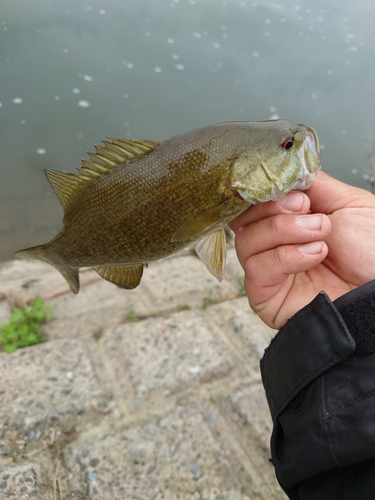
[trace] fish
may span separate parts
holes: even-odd
[[[210,272],[221,282],[224,278],[226,254],[225,225],[252,205],[278,199],[291,190],[305,190],[309,188],[320,168],[320,152],[318,135],[313,128],[285,120],[268,120],[255,122],[226,122],[198,128],[163,141],[117,139],[110,137],[101,145],[95,145],[96,153],[88,153],[90,159],[83,159],[77,173],[64,173],[53,170],[45,170],[45,174],[64,211],[63,228],[50,242],[15,252],[16,256],[36,259],[52,264],[66,280],[75,294],[79,292],[79,268],[92,268],[103,278],[124,289],[134,289],[139,285],[145,267],[151,262],[167,257],[194,243],[197,254]]]

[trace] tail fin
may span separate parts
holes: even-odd
[[[77,269],[67,269],[63,268],[47,258],[45,250],[45,244],[36,246],[21,250],[16,252],[15,256],[22,258],[31,258],[45,262],[55,267],[67,281],[72,291],[76,294],[79,292],[80,285],[79,282],[79,275]]]

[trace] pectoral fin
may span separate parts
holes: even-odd
[[[120,288],[128,289],[132,289],[136,288],[139,284],[143,273],[143,265],[128,267],[130,266],[97,266],[93,269],[102,277],[108,281],[113,283]]]
[[[196,247],[196,251],[199,257],[213,275],[217,278],[220,283],[223,280],[224,276],[227,248],[224,228],[210,234],[197,243]]]
[[[179,241],[188,240],[196,238],[204,232],[204,231],[218,223],[220,223],[223,216],[227,215],[229,205],[226,200],[218,205],[207,210],[200,214],[190,221],[185,224],[176,231],[172,237],[172,241]]]

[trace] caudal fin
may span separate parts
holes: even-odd
[[[79,292],[80,285],[79,282],[79,275],[77,269],[66,269],[56,264],[52,261],[46,257],[45,244],[36,246],[21,250],[16,252],[15,256],[22,258],[31,258],[45,262],[51,265],[56,268],[67,281],[72,291],[76,294]]]

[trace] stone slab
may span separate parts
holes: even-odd
[[[38,493],[37,487],[38,471],[38,464],[33,463],[23,465],[10,467],[0,467],[0,500],[22,500],[37,499]]]
[[[48,301],[54,305],[53,315],[47,329],[50,340],[58,339],[80,335],[88,336],[92,338],[93,332],[118,325],[126,321],[126,315],[130,312],[136,317],[141,317],[149,314],[141,289],[129,290],[122,290],[101,278],[93,271],[84,272],[84,278],[88,284],[81,287],[78,295],[69,292]]]
[[[263,449],[269,453],[269,443],[273,425],[266,399],[264,389],[261,383],[243,388],[230,395],[231,402],[235,411],[242,417],[246,426],[248,426],[253,438],[256,437],[260,442]]]
[[[41,500],[60,500],[57,484],[62,488],[62,498],[103,500],[164,499],[221,500],[277,499],[285,498],[278,488],[269,459],[268,439],[271,428],[266,403],[259,380],[259,359],[275,332],[264,325],[250,309],[246,298],[239,298],[242,272],[233,248],[228,251],[227,278],[220,285],[200,261],[186,250],[178,256],[154,263],[146,270],[140,286],[132,291],[120,290],[91,271],[81,273],[82,289],[78,296],[72,294],[55,268],[36,261],[13,261],[0,268],[0,320],[6,321],[12,304],[21,304],[38,294],[54,307],[54,317],[45,326],[49,341],[45,344],[21,350],[10,355],[0,354],[3,377],[0,381],[0,463],[4,480],[0,473],[0,495],[11,486],[20,498],[37,498]],[[93,329],[104,328],[101,340],[93,341]],[[123,323],[131,310],[135,321]]]
[[[170,258],[150,264],[149,268],[145,269],[141,284],[144,288],[144,298],[147,303],[147,308],[151,314],[165,310],[178,309],[182,306],[188,305],[192,308],[200,308],[205,298],[220,301],[226,300],[238,296],[239,290],[237,280],[243,273],[238,263],[234,249],[229,249],[227,259],[227,271],[225,279],[220,283],[209,272],[194,252],[190,255],[181,256],[177,258]]]
[[[83,500],[87,499],[87,495],[75,495],[75,491],[70,491],[68,485],[68,480],[64,465],[61,459],[61,444],[56,441],[43,449],[38,453],[33,453],[28,456],[18,457],[15,461],[10,460],[6,463],[0,464],[0,500],[4,500],[9,498],[13,500],[29,500],[33,499],[40,500]]]
[[[80,273],[81,287],[79,295],[74,295],[65,281],[55,268],[44,263],[26,259],[13,260],[0,267],[0,297],[7,298],[7,303],[0,303],[0,319],[5,323],[9,317],[11,305],[25,305],[36,296],[40,296],[48,305],[53,304],[54,308],[53,315],[48,325],[49,341],[77,335],[90,335],[95,331],[125,322],[127,313],[132,313],[136,319],[152,315],[169,313],[184,307],[199,308],[207,301],[224,301],[238,296],[239,290],[238,279],[242,272],[235,255],[234,249],[229,249],[227,261],[227,277],[221,284],[209,273],[201,261],[191,254],[174,257],[153,263],[145,270],[140,286],[133,290],[122,290],[101,278],[93,271],[84,271]]]
[[[101,340],[116,372],[116,377],[128,399],[130,399],[128,379],[132,388],[133,394],[133,408],[138,409],[143,400],[153,397],[157,400],[169,394],[186,389],[187,387],[206,383],[228,375],[235,364],[232,358],[232,354],[221,341],[216,328],[208,321],[204,313],[198,313],[193,310],[173,314],[167,317],[153,317],[139,322],[123,325],[112,331],[106,332],[105,337]]]
[[[5,262],[0,265],[0,294],[9,295],[12,293],[17,293],[24,294],[30,287],[36,287],[38,283],[42,284],[43,288],[48,287],[49,281],[57,272],[54,268],[42,262],[25,259],[16,259],[11,261]],[[37,289],[32,291],[32,293],[41,291]]]
[[[211,404],[205,413],[205,418],[211,429],[223,448],[227,450],[229,459],[232,464],[239,462],[241,467],[236,472],[252,498],[272,500],[285,500],[286,496],[277,483],[273,467],[269,460],[270,454],[267,437],[267,432],[270,428],[270,419],[266,403],[262,399],[261,392],[262,388],[260,383],[253,383],[247,386],[241,386],[240,382],[238,388],[227,389],[227,396],[221,395],[214,397],[215,405]],[[247,411],[248,421],[243,413]]]
[[[239,350],[244,351],[244,349],[249,353],[256,356],[257,362],[261,359],[272,338],[276,335],[277,331],[267,326],[250,307],[246,296],[235,300],[229,300],[214,306],[209,309],[210,316],[209,321],[215,323],[225,332],[227,336]]]
[[[273,466],[270,462],[271,453],[269,444],[272,431],[272,422],[262,384],[259,382],[248,385],[244,384],[238,384],[238,387],[232,387],[225,397],[223,393],[216,398],[218,410],[230,428],[238,442],[240,442],[243,453],[242,463],[246,463],[247,459],[250,461],[253,468],[258,471],[261,477],[258,481],[257,490],[261,498],[271,498],[279,500],[285,500],[287,497],[277,482]]]
[[[195,408],[180,408],[160,418],[154,418],[137,426],[99,433],[85,438],[80,438],[66,449],[64,458],[70,470],[80,470],[80,474],[71,477],[70,488],[76,491],[88,491],[88,500],[133,500],[148,499],[234,500],[251,500],[236,474],[236,470],[228,460],[226,451],[215,438],[201,412]]]
[[[50,439],[51,431],[65,434],[74,433],[87,426],[95,424],[101,416],[109,398],[102,389],[84,345],[79,340],[63,340],[39,345],[25,349],[21,349],[11,354],[0,353],[0,363],[2,370],[0,385],[0,446],[3,457],[25,452],[31,447],[36,446],[36,442]]]

